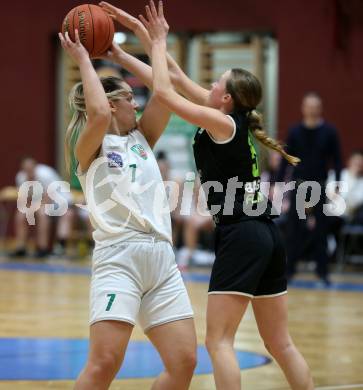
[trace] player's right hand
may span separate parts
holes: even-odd
[[[103,54],[97,57],[103,59],[117,63],[118,63],[118,61],[125,53],[115,41],[113,41],[111,47]]]
[[[78,31],[76,28],[75,33],[75,42],[72,41],[69,36],[68,32],[65,32],[65,34],[59,33],[58,35],[61,42],[61,44],[63,48],[78,65],[79,65],[81,61],[87,58],[89,59],[89,53],[81,43],[80,40]]]

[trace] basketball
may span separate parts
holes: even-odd
[[[66,16],[63,21],[62,28],[62,33],[68,32],[70,38],[74,43],[75,39],[75,29],[78,29],[80,40],[82,44],[87,50],[91,57],[96,57],[105,53],[112,43],[114,35],[114,24],[111,18],[101,7],[90,4],[83,4],[72,9]]]

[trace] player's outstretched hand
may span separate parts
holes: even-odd
[[[59,33],[58,35],[61,42],[61,44],[63,48],[78,65],[79,65],[81,61],[88,58],[89,60],[89,54],[83,45],[81,44],[78,31],[76,28],[75,33],[75,42],[72,41],[69,36],[68,32],[65,32],[65,34]]]
[[[140,21],[136,18],[121,9],[116,7],[109,3],[104,1],[100,1],[99,5],[110,17],[130,30],[133,31],[140,25]]]
[[[158,9],[157,11],[153,0],[150,0],[150,4],[145,7],[146,11],[146,15],[147,19],[146,20],[144,16],[140,15],[138,16],[148,31],[151,39],[154,41],[166,40],[167,35],[169,30],[169,26],[164,16],[163,7],[163,2],[159,1]]]
[[[119,60],[125,53],[115,41],[113,41],[111,47],[103,54],[97,57],[103,59],[117,63],[118,63]]]

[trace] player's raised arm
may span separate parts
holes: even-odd
[[[199,105],[189,101],[175,92],[172,86],[167,66],[166,51],[166,39],[168,30],[168,26],[164,18],[162,1],[159,4],[158,12],[151,0],[150,6],[146,6],[147,19],[140,17],[148,31],[152,40],[152,56],[153,78],[154,93],[157,98],[172,111],[187,121],[200,127],[207,129],[216,140],[223,140],[229,138],[233,132],[233,125],[230,119],[222,112],[216,109]]]
[[[172,83],[176,90],[192,101],[198,104],[204,105],[208,97],[209,91],[199,85],[189,78],[182,70],[177,63],[169,53],[167,53],[167,59],[168,67]],[[133,32],[139,39],[145,51],[151,59],[152,42],[148,32],[144,25],[136,18],[121,9],[114,6],[109,3],[102,1],[100,5],[112,18]]]
[[[81,43],[79,38],[78,29],[75,32],[75,42],[72,42],[67,31],[64,35],[59,32],[59,37],[63,48],[77,64],[80,70],[82,80],[82,84],[76,84],[72,91],[72,102],[74,103],[72,120],[67,131],[66,140],[66,149],[68,153],[75,130],[80,133],[75,149],[75,155],[79,163],[82,170],[87,170],[89,166],[95,157],[110,123],[111,119],[111,112],[108,100],[98,76],[94,69],[87,51]],[[83,94],[82,99],[77,99],[77,92],[78,88],[83,88]],[[70,154],[66,153],[66,159]]]

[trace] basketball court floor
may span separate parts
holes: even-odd
[[[40,261],[30,260],[20,261],[1,257],[0,262],[0,390],[17,389],[22,390],[71,389],[76,377],[86,361],[88,346],[88,295],[90,276],[89,261],[77,261],[56,260]],[[317,388],[322,390],[347,389],[363,389],[363,272],[332,276],[333,284],[331,288],[325,288],[319,285],[311,275],[303,274],[289,287],[289,321],[291,333],[295,342],[306,358],[311,368]],[[251,309],[249,309],[238,331],[235,346],[242,373],[243,390],[283,390],[289,388],[280,370],[268,354],[259,337]],[[155,376],[162,372],[162,364],[156,352],[139,328],[135,327],[123,367],[110,389],[137,390],[149,389]],[[198,364],[191,386],[192,390],[215,390],[210,362],[204,346],[208,271],[193,270],[183,275],[194,307],[198,341]]]

